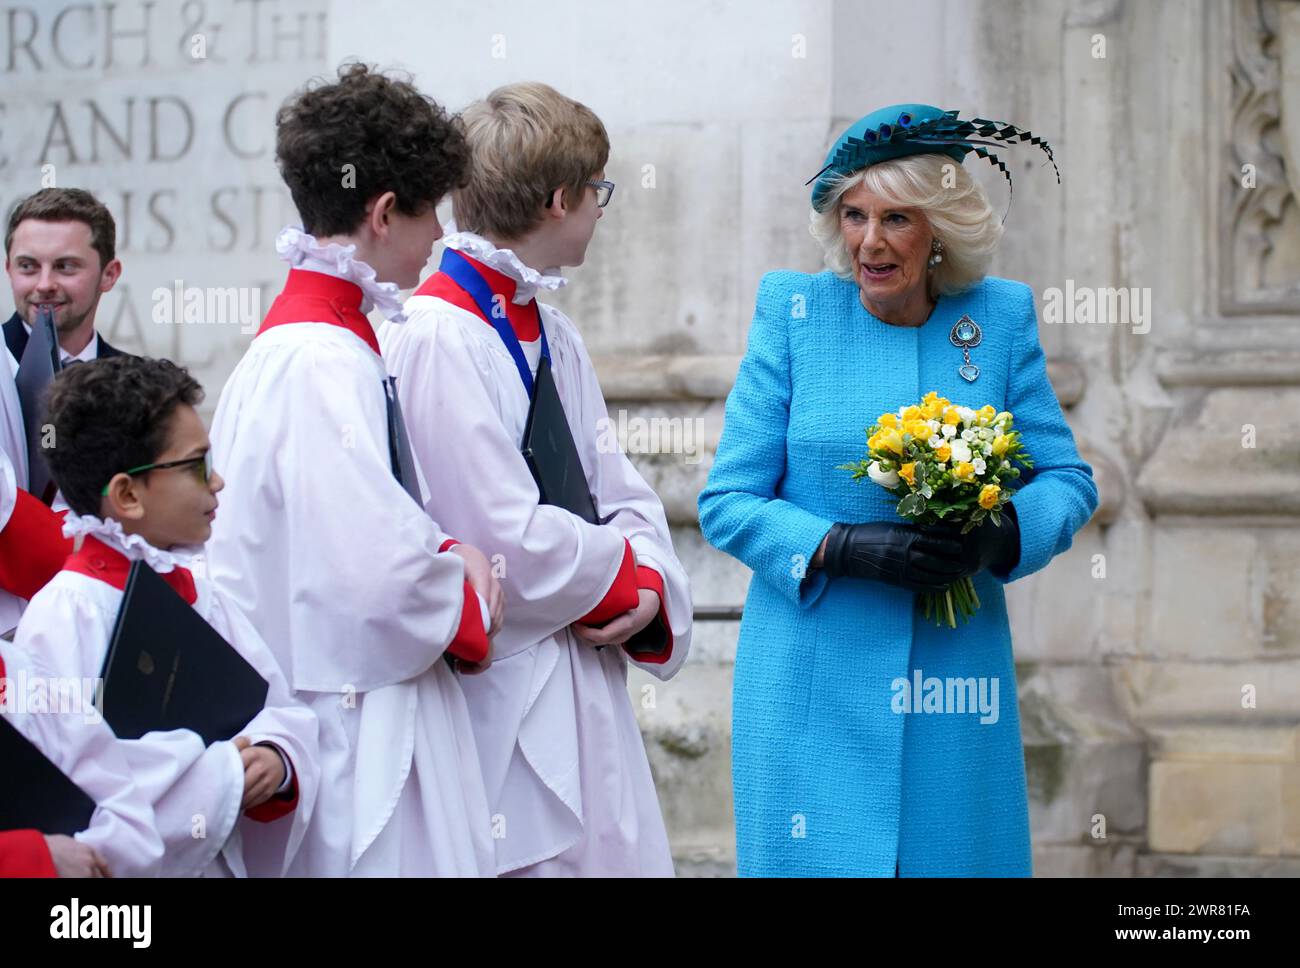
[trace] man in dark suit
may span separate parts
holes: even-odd
[[[115,286],[123,268],[115,256],[115,222],[109,210],[88,191],[68,188],[50,188],[39,191],[20,203],[10,216],[5,238],[6,266],[17,311],[3,326],[4,341],[16,364],[22,358],[37,311],[46,305],[53,311],[62,362],[85,361],[121,354],[95,331],[95,316],[101,297]]]

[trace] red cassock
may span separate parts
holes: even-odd
[[[63,517],[25,491],[19,490],[13,511],[0,533],[0,588],[20,598],[29,599],[57,573],[72,550],[72,541],[62,535]]]
[[[44,877],[57,877],[57,872],[43,835],[35,830],[0,831],[0,877],[9,878]]]

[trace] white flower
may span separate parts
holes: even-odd
[[[937,449],[943,442],[943,438],[937,432],[927,440],[927,444],[933,449]]]
[[[954,440],[951,445],[951,452],[950,456],[953,462],[969,462],[971,459],[971,453],[969,445],[965,441],[959,440]]]
[[[897,471],[882,471],[877,461],[872,461],[868,467],[868,476],[875,482],[887,488],[893,488],[899,485],[900,479]]]
[[[956,430],[955,426],[948,424],[944,424],[941,431],[944,437],[951,438],[956,435]]]
[[[942,426],[940,421],[936,419],[931,419],[926,421],[932,432],[933,433],[937,434]]]
[[[962,406],[958,406],[957,411],[963,423],[968,425],[974,422],[976,418],[976,412],[970,408]]]
[[[961,431],[961,438],[965,441],[969,442],[974,440],[976,437],[976,432],[972,429],[968,428]]]
[[[986,442],[981,449],[981,453],[986,457],[992,455],[992,446]]]
[[[986,468],[986,462],[981,458],[975,458],[972,462],[976,475],[984,475]]]

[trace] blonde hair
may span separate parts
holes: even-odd
[[[533,82],[504,85],[464,110],[462,117],[471,152],[469,183],[452,194],[457,228],[507,241],[521,238],[541,222],[541,209],[554,189],[566,187],[571,198],[582,199],[586,183],[606,165],[610,148],[608,135],[600,119],[584,105],[565,96],[544,83]]]
[[[846,194],[860,185],[894,205],[920,209],[935,236],[942,244],[942,260],[929,271],[931,294],[947,295],[959,292],[979,282],[986,274],[1002,234],[1002,225],[995,215],[983,187],[974,181],[962,165],[944,154],[924,153],[881,162],[833,182],[819,209],[811,210],[810,231],[823,247],[825,265],[842,279],[853,280],[853,256],[847,249],[840,228],[840,202]]]

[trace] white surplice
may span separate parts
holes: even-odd
[[[125,750],[90,707],[90,716],[82,712],[84,704],[78,691],[64,690],[60,707],[67,712],[50,714],[48,702],[33,712],[37,695],[49,695],[46,684],[59,675],[63,661],[49,661],[42,651],[30,652],[11,643],[0,642],[0,659],[6,681],[5,701],[0,714],[39,748],[45,756],[97,803],[88,828],[73,835],[75,840],[99,850],[114,877],[141,877],[157,875],[165,847],[155,825],[153,809],[146,793],[136,785]],[[21,791],[8,788],[5,796],[19,796]]]
[[[7,524],[17,498],[16,488],[27,488],[28,480],[26,442],[20,400],[15,381],[16,366],[12,361],[12,356],[6,352],[0,363],[0,528]],[[16,627],[26,601],[0,588],[0,634],[6,633]]]
[[[12,356],[6,355],[4,361],[0,361],[0,450],[6,454],[11,462],[20,487],[27,487],[28,473],[26,446],[26,433],[22,416],[21,403],[16,384],[17,366],[12,360]]]
[[[118,740],[90,703],[88,688],[101,673],[123,592],[106,581],[69,570],[61,571],[31,600],[5,659],[11,685],[19,671],[57,681],[80,690],[83,706],[62,705],[59,713],[34,709],[13,713],[11,721],[93,798],[118,783],[108,802],[101,800],[90,830],[76,837],[101,849],[116,876],[152,873],[151,842],[139,831],[147,825],[155,829],[164,849],[158,873],[165,876],[281,876],[307,829],[318,784],[316,721],[310,710],[290,697],[286,683],[269,649],[234,605],[200,574],[195,574],[195,610],[269,682],[266,707],[239,733],[254,743],[270,742],[289,758],[298,788],[297,807],[288,815],[265,825],[240,814],[245,779],[241,757],[233,742],[222,741],[206,746],[196,733],[183,729],[153,732],[135,740]],[[141,537],[124,535],[118,523],[68,513],[65,535],[92,535],[131,560],[144,560],[159,573],[190,565],[189,557],[152,548]],[[121,824],[100,831],[99,818],[109,804],[128,803]],[[106,770],[112,779],[96,778]]]
[[[5,451],[0,448],[0,531],[8,524],[16,505],[19,487],[15,470],[9,457]]]
[[[437,519],[454,523],[459,536],[483,550],[500,568],[506,599],[505,625],[494,640],[494,663],[487,672],[463,680],[493,814],[497,872],[533,875],[671,875],[674,867],[651,773],[626,683],[627,655],[617,646],[598,650],[575,637],[568,626],[595,608],[615,580],[628,539],[638,563],[662,575],[674,642],[667,663],[636,663],[661,680],[676,674],[690,647],[692,607],[688,580],[673,550],[663,505],[618,447],[600,447],[598,430],[609,415],[590,360],[575,326],[553,306],[541,307],[556,382],[603,525],[592,525],[557,507],[538,504],[538,490],[520,451],[529,401],[519,373],[496,331],[478,316],[434,297],[415,295],[405,303],[406,323],[380,326],[381,346],[395,376],[412,444],[428,482],[427,511]],[[555,282],[479,237],[457,232],[445,241],[517,280],[516,303],[527,303],[539,288],[556,288]],[[535,373],[540,348],[523,346]]]
[[[233,596],[276,653],[296,694],[320,717],[322,790],[312,824],[291,873],[304,876],[493,875],[489,815],[469,715],[457,676],[441,658],[458,629],[464,597],[464,560],[439,550],[447,535],[411,500],[391,472],[383,361],[359,336],[335,324],[306,320],[269,328],[255,339],[223,389],[212,428],[214,464],[227,482],[207,556],[214,581]],[[383,312],[400,312],[396,286],[376,282],[373,269],[353,257],[354,246],[324,245],[298,229],[287,229],[276,247],[294,267],[350,280]]]

